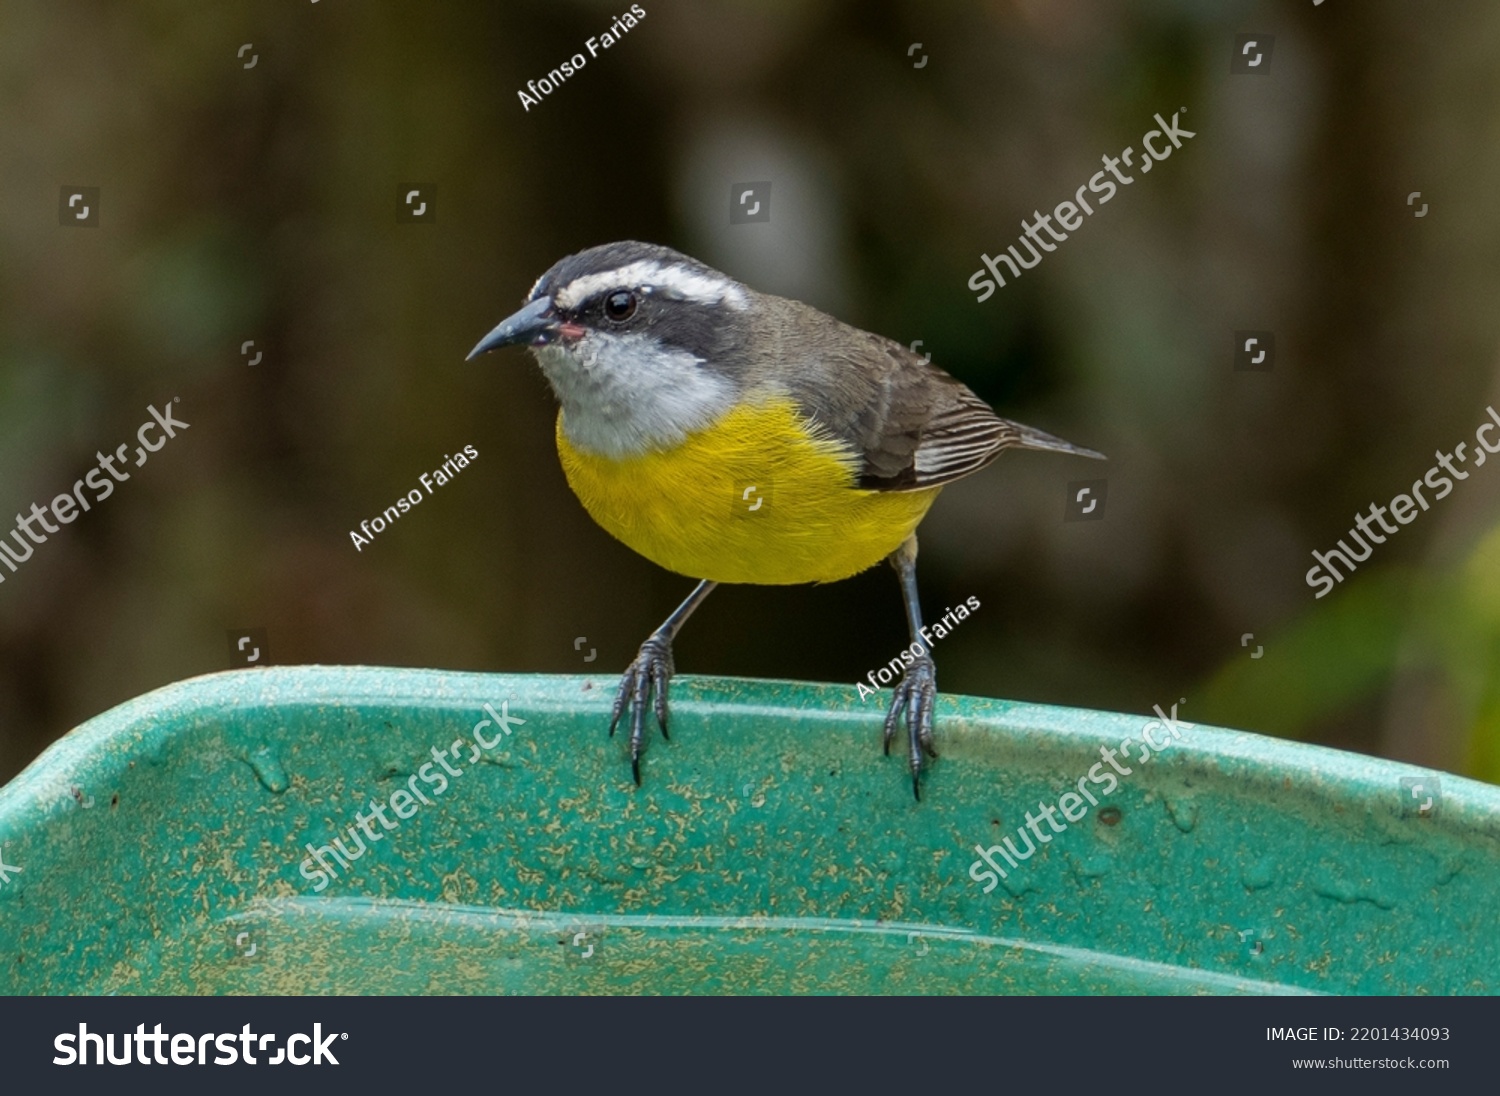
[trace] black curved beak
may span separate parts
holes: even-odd
[[[557,326],[557,319],[552,313],[552,300],[546,296],[530,303],[500,323],[479,342],[467,356],[465,360],[470,360],[482,354],[503,346],[519,344],[546,345]]]

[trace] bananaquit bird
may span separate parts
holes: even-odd
[[[1097,458],[1102,455],[1001,417],[957,380],[887,338],[853,328],[803,303],[757,292],[692,258],[664,247],[629,241],[598,246],[560,260],[535,283],[524,306],[485,335],[468,358],[508,345],[528,343],[560,402],[555,442],[568,483],[595,521],[632,549],[666,569],[700,580],[697,588],[645,642],[623,676],[613,704],[610,734],[629,708],[632,769],[637,784],[650,702],[666,738],[673,641],[683,624],[719,582],[779,585],[842,580],[888,558],[899,574],[912,641],[922,652],[898,684],[884,723],[885,752],[904,713],[908,739],[908,761],[917,797],[924,751],[932,757],[936,669],[924,639],[915,574],[916,528],[944,485],[982,469],[1007,448],[1040,449]]]

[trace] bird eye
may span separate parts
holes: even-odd
[[[605,315],[613,322],[623,322],[627,320],[635,313],[637,306],[637,299],[635,294],[629,291],[621,290],[612,293],[606,297],[604,304]]]

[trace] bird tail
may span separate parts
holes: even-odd
[[[1038,429],[1017,423],[1012,423],[1017,435],[1016,440],[1012,443],[1015,447],[1072,454],[1094,459],[1103,460],[1108,459],[1104,454],[1069,442]]]

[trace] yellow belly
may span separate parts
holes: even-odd
[[[840,580],[867,569],[893,552],[917,526],[942,488],[903,492],[879,492],[855,488],[858,459],[838,442],[810,437],[793,404],[781,401],[739,408],[669,451],[618,460],[581,452],[568,443],[561,412],[557,424],[557,448],[568,483],[597,523],[632,549],[661,566],[689,577],[731,583],[778,585]]]

